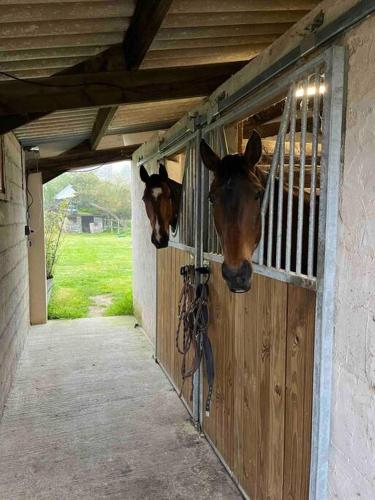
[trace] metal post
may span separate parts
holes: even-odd
[[[195,158],[194,179],[195,193],[194,214],[195,230],[194,237],[195,259],[195,269],[203,266],[203,223],[202,212],[203,206],[202,199],[203,185],[202,181],[203,177],[203,168],[200,153],[200,144],[202,136],[202,130],[198,120],[202,117],[197,116],[196,120],[197,130],[195,140]],[[201,389],[201,371],[199,368],[194,374],[194,378],[193,382],[194,386],[193,395],[193,416],[194,422],[197,427],[200,427],[201,421],[200,409]],[[196,271],[195,278],[195,284],[197,287],[201,279],[201,274]]]
[[[317,303],[315,325],[313,404],[311,458],[309,499],[314,500],[324,500],[327,496],[328,466],[330,436],[332,377],[332,351],[334,326],[336,274],[336,262],[341,168],[341,151],[343,116],[345,52],[344,47],[332,47],[328,52],[326,66],[326,93],[324,97],[323,146],[321,166],[321,182],[319,220],[319,233],[317,285]]]

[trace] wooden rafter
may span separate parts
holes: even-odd
[[[52,111],[75,109],[89,107],[159,101],[164,100],[206,96],[230,76],[244,66],[244,62],[220,64],[201,66],[198,72],[196,67],[189,67],[131,71],[107,72],[95,74],[81,74],[52,76],[47,79],[35,79],[32,84],[25,82],[0,82],[0,135]]]
[[[139,68],[163,21],[173,0],[138,0],[136,6],[130,25],[125,35],[123,45],[124,49],[125,67],[129,70],[134,70]],[[96,120],[93,127],[91,138],[91,148],[96,150],[101,140],[106,134],[108,128],[119,106],[113,106],[99,109]]]
[[[76,151],[66,153],[56,157],[39,159],[37,162],[33,159],[26,161],[26,168],[28,173],[38,171],[42,173],[43,181],[46,182],[67,171],[88,167],[94,165],[112,163],[117,161],[130,160],[132,155],[139,145],[125,146],[120,148],[116,148],[94,151],[90,149],[88,142],[86,145],[79,145]]]
[[[136,6],[131,23],[127,31],[124,41],[124,50],[127,70],[131,70],[139,68],[161,25],[172,3],[172,0],[138,0]]]
[[[93,128],[91,135],[90,141],[91,145],[91,149],[96,150],[101,140],[105,135],[110,124],[118,108],[117,106],[108,107],[100,108],[97,115]]]

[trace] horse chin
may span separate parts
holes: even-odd
[[[251,288],[251,284],[250,283],[247,287],[235,288],[234,288],[229,285],[228,286],[231,292],[233,293],[240,294],[248,292]]]

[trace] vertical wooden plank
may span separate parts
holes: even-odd
[[[224,397],[222,431],[224,438],[224,450],[223,455],[230,468],[233,469],[234,465],[234,425],[233,421],[234,399],[234,339],[236,334],[234,326],[235,324],[235,301],[236,295],[229,291],[223,279],[221,279],[224,302],[224,307],[222,324],[222,328],[224,336],[223,365],[223,381]]]
[[[157,253],[157,262],[158,278],[157,283],[158,287],[157,292],[157,350],[157,356],[160,361],[163,362],[163,353],[164,335],[163,328],[164,308],[164,304],[163,297],[164,288],[162,285],[163,281],[162,271],[163,273],[163,259],[161,253]]]
[[[241,294],[236,297],[234,308],[234,384],[233,390],[234,394],[233,421],[234,443],[234,457],[233,470],[237,478],[241,483],[243,482],[244,454],[244,418],[243,418],[245,390],[244,384],[245,374],[245,319],[246,299],[249,294]]]
[[[175,339],[176,332],[178,323],[178,319],[177,317],[178,313],[178,309],[179,297],[183,282],[179,273],[180,266],[182,265],[181,262],[184,257],[184,252],[176,250],[176,268],[174,280],[175,281],[174,300],[175,331],[174,338],[174,375],[177,387],[181,387],[181,382],[180,359],[180,355],[177,350]]]
[[[252,287],[251,291],[245,295],[245,304],[243,313],[244,333],[244,340],[243,344],[244,348],[243,383],[243,420],[242,425],[243,433],[238,440],[242,440],[243,454],[242,474],[239,478],[245,490],[251,498],[255,499],[257,492],[257,481],[258,475],[257,468],[258,462],[257,458],[258,454],[257,432],[259,412],[258,391],[258,379],[257,375],[258,371],[258,329],[259,301],[258,296],[259,282],[261,278],[259,275],[254,275]]]
[[[259,285],[259,307],[258,328],[259,341],[258,352],[258,401],[259,405],[258,426],[258,437],[259,451],[257,469],[258,473],[257,498],[272,498],[277,499],[282,498],[283,490],[284,431],[285,379],[285,352],[287,285],[281,282],[260,276]]]
[[[271,440],[270,444],[273,456],[271,457],[270,466],[269,491],[270,497],[275,499],[282,498],[283,490],[284,460],[285,416],[285,388],[286,366],[286,337],[287,315],[287,305],[288,301],[287,292],[287,284],[276,280],[268,280],[272,301],[271,346],[271,385],[270,389],[271,415]]]
[[[210,262],[211,273],[209,287],[209,336],[211,341],[213,352],[215,371],[215,377],[210,416],[208,417],[204,416],[203,429],[218,448],[218,438],[221,427],[218,427],[220,421],[220,417],[222,409],[222,402],[223,402],[221,381],[222,373],[222,369],[220,361],[221,329],[220,327],[221,323],[222,313],[220,305],[221,301],[221,291],[220,280],[222,279],[220,275],[220,266],[218,263]],[[205,382],[204,387],[204,398],[207,398],[207,385]]]
[[[309,467],[310,461],[311,430],[312,391],[313,355],[315,311],[315,292],[288,284],[287,348],[286,399],[286,408],[285,417],[287,422],[285,440],[284,494],[283,498],[287,499],[296,498],[303,500],[308,498]]]

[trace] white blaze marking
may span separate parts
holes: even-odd
[[[155,226],[155,236],[157,241],[160,242],[161,237],[160,232],[160,225],[158,219],[156,219]]]
[[[162,188],[158,187],[157,188],[153,188],[152,191],[152,195],[156,200],[162,193]]]

